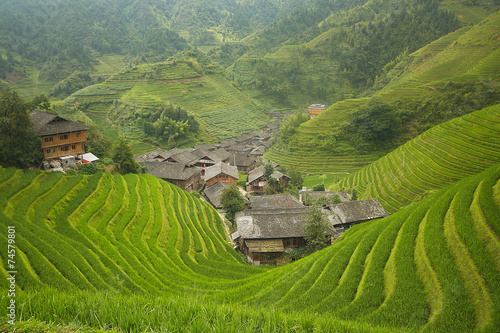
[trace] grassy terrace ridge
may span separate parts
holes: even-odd
[[[194,116],[200,124],[200,134],[197,138],[198,142],[215,142],[250,132],[265,125],[270,119],[264,108],[258,104],[250,97],[233,86],[230,81],[220,73],[204,74],[200,68],[182,61],[139,65],[131,68],[127,68],[112,76],[103,83],[90,86],[76,92],[66,99],[66,103],[74,103],[84,105],[83,110],[88,117],[103,128],[103,132],[114,141],[121,135],[129,139],[134,153],[140,154],[156,148],[154,145],[143,141],[142,128],[132,121],[120,122],[109,117],[109,113],[114,104],[121,103],[137,108],[158,105],[169,102],[179,106]]]
[[[450,82],[473,82],[486,81],[498,85],[500,69],[499,53],[500,43],[498,36],[500,32],[500,12],[496,12],[474,26],[462,28],[439,39],[411,54],[386,74],[387,84],[375,96],[387,103],[395,101],[413,101],[424,100],[432,91],[436,91],[435,85]],[[341,125],[351,119],[351,114],[370,101],[369,97],[354,99],[347,99],[333,104],[323,113],[300,125],[287,148],[277,143],[266,153],[265,157],[283,165],[294,166],[305,172],[318,174],[332,172],[353,172],[383,156],[386,152],[378,152],[362,155],[341,138],[336,141],[343,154],[322,150],[316,139],[320,135],[337,134]]]
[[[109,329],[127,331],[290,332],[326,331],[330,332],[465,331],[479,330],[492,333],[500,324],[500,213],[500,164],[442,189],[428,198],[386,218],[354,226],[336,244],[284,267],[254,267],[245,263],[242,256],[233,250],[218,213],[205,202],[170,184],[148,175],[115,175],[98,173],[92,176],[66,176],[62,174],[0,168],[0,247],[7,248],[7,226],[16,227],[16,270],[22,273],[16,276],[17,329],[25,332],[50,329],[57,331],[76,326],[86,331]],[[0,268],[0,288],[7,289],[7,269],[3,264]],[[8,298],[2,297],[0,314],[4,319]],[[11,329],[2,318],[0,330]],[[2,251],[2,263],[7,260]],[[495,120],[489,113],[485,118]]]
[[[385,156],[355,173],[343,179],[337,184],[337,188],[357,188],[361,198],[377,198],[389,212],[394,212],[421,199],[434,191],[468,176],[472,175],[500,162],[500,104],[452,120],[434,127]]]

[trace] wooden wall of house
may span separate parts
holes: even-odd
[[[44,157],[47,160],[67,156],[72,156],[81,154],[85,153],[85,147],[84,143],[81,142],[77,143],[72,143],[46,148],[43,149]]]
[[[41,147],[43,151],[45,160],[52,159],[65,156],[76,155],[85,153],[86,131],[76,131],[78,132],[63,133],[51,135],[43,136],[41,138]]]
[[[214,184],[219,181],[220,182],[226,184],[228,184],[232,182],[237,183],[238,180],[235,178],[226,174],[222,173],[210,179],[206,182],[208,188]]]
[[[197,173],[197,174],[186,180],[175,180],[163,179],[189,192],[192,192],[198,188],[199,186],[200,181],[201,177],[201,173]]]
[[[79,131],[77,132],[65,133],[43,136],[41,138],[41,144],[42,148],[57,146],[77,143],[86,142],[86,131]]]

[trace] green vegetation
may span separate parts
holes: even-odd
[[[412,203],[417,202],[437,189],[476,173],[500,162],[500,104],[452,120],[432,128],[421,135],[403,145],[386,156],[363,168],[354,174],[341,180],[335,187],[339,189],[345,189],[356,188],[362,199],[371,198],[377,198],[388,212],[395,212]]]
[[[233,223],[235,222],[235,214],[240,211],[243,211],[245,208],[244,200],[240,193],[238,188],[234,182],[231,182],[227,188],[223,189],[220,198],[220,202],[223,208],[226,213],[225,215],[227,219]]]
[[[217,66],[199,53],[186,52],[181,59],[150,65],[139,65],[125,69],[100,84],[90,86],[73,94],[65,100],[66,104],[60,107],[62,113],[82,113],[100,125],[104,134],[114,142],[121,136],[128,137],[134,153],[140,154],[158,147],[171,148],[175,146],[190,146],[204,142],[214,142],[250,132],[266,124],[269,118],[262,107],[256,104],[254,100],[237,89],[221,74]],[[172,109],[172,104],[182,109],[182,115],[173,110],[160,121],[161,115],[158,110]],[[78,111],[70,111],[74,107]],[[186,121],[190,124],[186,129]],[[166,125],[167,118],[171,120]]]
[[[306,188],[312,189],[315,185],[324,183],[325,187],[328,191],[331,187],[342,179],[348,176],[348,174],[344,173],[340,173],[338,174],[331,174],[317,175],[313,175],[305,176],[304,179],[303,186],[308,187]]]
[[[46,108],[48,103],[44,96],[39,96],[35,98],[30,102],[25,102],[16,91],[14,91],[9,88],[1,89],[0,104],[0,162],[12,165],[27,166],[39,161],[43,158],[43,154],[40,148],[40,139],[35,131],[29,115],[30,110],[36,107]]]
[[[324,235],[329,231],[329,224],[326,218],[321,210],[319,206],[314,206],[309,209],[304,227],[304,233],[307,244],[307,246],[311,252],[314,252],[322,249],[327,246],[327,239],[328,235]]]
[[[118,145],[114,149],[113,157],[113,161],[116,165],[116,169],[122,174],[126,174],[131,173],[137,174],[141,172],[141,166],[134,160],[132,152],[130,147],[127,143],[125,139],[121,138]]]
[[[265,154],[266,158],[284,165],[293,165],[306,172],[315,173],[356,171],[364,164],[368,164],[383,156],[392,149],[437,124],[479,109],[497,104],[499,100],[498,71],[497,51],[499,44],[497,37],[500,15],[496,13],[488,17],[478,25],[461,29],[445,36],[413,53],[409,54],[379,77],[374,84],[374,98],[345,99],[330,106],[325,112],[302,124],[295,130],[295,134],[284,141],[280,141]],[[378,103],[386,108],[385,117],[368,120],[375,126],[382,124],[381,128],[394,126],[394,131],[389,138],[380,142],[369,142],[369,137],[374,135],[373,126],[364,129],[360,134],[355,122],[366,116],[363,112]]]
[[[4,232],[0,242],[4,248],[7,243],[7,226],[16,225],[16,269],[24,273],[16,276],[19,328],[30,331],[53,325],[83,325],[83,329],[113,329],[119,331],[167,330],[186,331],[255,331],[352,331],[469,331],[475,329],[493,331],[499,324],[498,267],[498,225],[500,166],[496,166],[443,189],[428,198],[386,218],[354,226],[333,245],[283,267],[254,267],[246,264],[229,243],[220,217],[207,203],[174,186],[148,175],[114,175],[98,173],[91,176],[65,176],[61,174],[0,168],[0,227]],[[6,271],[3,265],[0,269],[2,288],[7,288]],[[7,298],[3,298],[0,314],[5,315]]]

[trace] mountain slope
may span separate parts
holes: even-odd
[[[15,226],[16,253],[17,285],[17,304],[24,304],[17,320],[84,324],[96,328],[113,328],[127,331],[172,329],[217,331],[235,325],[234,331],[289,331],[293,328],[299,331],[321,330],[404,331],[413,330],[438,331],[494,331],[500,322],[499,307],[500,250],[499,195],[500,166],[496,166],[435,193],[427,199],[389,217],[355,226],[333,245],[287,266],[272,268],[248,266],[229,244],[219,216],[209,205],[174,186],[150,176],[97,174],[93,176],[67,177],[57,173],[25,172],[14,169],[0,169],[0,227],[3,231],[0,241],[7,248],[7,226]],[[7,288],[6,267],[0,266],[1,288]],[[0,313],[5,314],[6,305]]]
[[[355,189],[361,194],[361,198],[377,198],[388,212],[395,212],[410,204],[418,201],[444,186],[476,173],[500,162],[500,104],[452,120],[432,128],[421,135],[401,146],[387,155],[346,178],[341,180],[336,187],[343,188]]]
[[[269,120],[269,116],[263,107],[259,105],[251,98],[234,87],[228,79],[222,75],[220,67],[201,56],[191,52],[191,57],[184,57],[168,62],[140,65],[124,69],[100,84],[90,86],[74,93],[65,100],[67,104],[58,106],[60,113],[66,113],[71,117],[75,107],[103,129],[103,132],[113,140],[118,139],[119,135],[126,136],[131,142],[135,153],[141,154],[153,149],[159,145],[166,147],[179,144],[192,145],[202,142],[215,142],[255,130],[265,125]],[[183,141],[169,142],[158,141],[144,132],[143,125],[148,121],[144,114],[153,108],[160,107],[166,103],[174,103],[196,118],[200,125],[199,132]]]
[[[374,145],[361,150],[355,147],[364,143],[352,136],[352,127],[344,127],[352,122],[356,113],[369,107],[375,98],[348,99],[334,104],[323,113],[298,127],[290,142],[280,142],[267,153],[267,157],[285,165],[298,165],[305,171],[317,173],[326,172],[347,171],[342,161],[352,161],[350,172],[356,170],[357,161],[374,161],[377,157],[376,151],[383,152],[414,137],[429,128],[441,122],[487,106],[496,104],[500,101],[498,84],[500,64],[497,55],[500,44],[500,14],[496,12],[476,26],[456,31],[434,42],[405,58],[394,66],[386,75],[377,79],[375,86],[387,87],[374,94],[376,99],[393,111],[388,112],[396,123],[391,129],[395,131],[395,138],[380,145]],[[335,136],[337,149],[324,149],[320,136],[326,137]],[[310,166],[303,163],[306,158],[310,162]],[[369,118],[375,122],[378,118]]]

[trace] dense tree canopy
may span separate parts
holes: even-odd
[[[220,197],[220,201],[223,208],[226,212],[226,218],[232,222],[234,222],[235,218],[235,214],[240,211],[244,210],[245,206],[243,198],[240,193],[238,188],[235,183],[231,182],[227,188],[223,189]]]
[[[328,237],[326,233],[327,233],[328,229],[328,223],[324,215],[319,207],[313,205],[309,210],[304,227],[304,233],[308,248],[313,252],[321,249],[327,246],[327,241]]]
[[[34,130],[29,114],[35,107],[47,108],[46,102],[46,98],[39,96],[30,102],[25,102],[16,91],[6,88],[2,90],[0,98],[0,161],[9,164],[24,166],[32,164],[42,159],[43,155],[41,148],[40,139]]]
[[[134,160],[132,152],[130,147],[125,140],[126,139],[121,138],[119,144],[115,147],[113,157],[113,161],[115,164],[118,171],[122,174],[133,173],[137,174],[141,172],[141,166]]]

